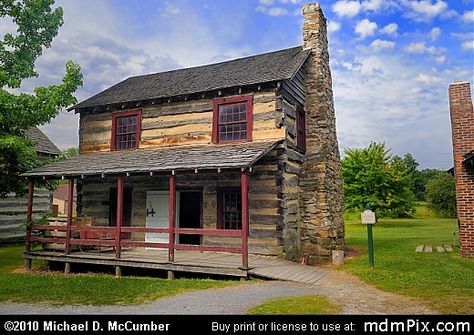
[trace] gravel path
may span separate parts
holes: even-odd
[[[33,304],[5,303],[0,305],[0,314],[243,314],[249,309],[271,298],[287,296],[310,295],[319,295],[326,296],[333,303],[344,306],[340,314],[432,314],[437,312],[430,310],[411,299],[394,294],[384,292],[362,282],[357,278],[341,271],[328,270],[328,274],[317,283],[312,285],[277,281],[268,281],[246,284],[224,288],[190,292],[158,300],[152,303],[133,306],[66,306],[56,307],[45,304]]]

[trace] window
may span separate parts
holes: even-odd
[[[217,225],[219,229],[241,229],[242,225],[242,216],[241,193],[240,188],[236,187],[237,188],[227,188],[219,189],[217,194],[218,198],[217,204],[218,210],[218,225]]]
[[[296,109],[296,115],[297,137],[297,147],[302,150],[306,150],[306,127],[305,112],[303,108],[299,106]]]
[[[141,122],[141,110],[133,110],[135,111],[130,111],[115,113],[112,114],[112,150],[121,150],[134,149],[138,148],[140,138]]]
[[[213,105],[213,142],[216,143],[235,142],[250,141],[252,137],[252,96],[238,96],[240,97],[235,97],[219,99],[215,99]]]

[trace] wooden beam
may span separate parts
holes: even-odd
[[[242,211],[241,209],[242,217],[242,244],[241,248],[242,256],[242,269],[248,269],[248,222],[249,214],[248,191],[248,178],[247,171],[241,171],[241,201]]]
[[[119,176],[117,180],[117,200],[116,223],[115,246],[116,258],[120,258],[121,254],[120,242],[121,232],[122,221],[123,209],[123,176]]]
[[[74,187],[74,179],[69,179],[67,194],[68,194],[67,213],[66,235],[65,252],[67,256],[70,252],[70,248],[71,228],[72,223],[73,207],[74,199],[73,195]]]
[[[175,175],[173,174],[169,176],[169,238],[168,259],[170,263],[174,262],[175,239],[175,235],[174,228],[175,230],[176,206],[176,186]]]
[[[25,238],[25,252],[30,252],[31,248],[31,242],[32,220],[33,205],[34,197],[34,182],[31,178],[28,182],[28,186],[27,209],[27,222]],[[26,260],[25,263],[25,267],[28,269],[32,268],[31,267],[31,260]]]

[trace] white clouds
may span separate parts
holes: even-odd
[[[371,49],[376,52],[380,52],[384,50],[390,50],[395,48],[395,42],[386,40],[376,39],[370,45]]]
[[[382,28],[381,31],[383,33],[390,36],[397,36],[398,34],[397,29],[398,31],[398,24],[394,23],[390,23]]]
[[[342,17],[346,16],[347,17],[351,17],[355,16],[359,13],[361,9],[361,5],[359,1],[355,1],[341,0],[342,1],[338,1],[333,5],[332,9],[338,16]]]
[[[428,63],[408,62],[398,54],[356,56],[355,65],[349,67],[335,66],[333,72],[335,104],[338,135],[341,149],[365,146],[371,141],[385,142],[392,149],[394,154],[402,155],[408,152],[412,153],[421,164],[421,168],[430,167],[448,168],[451,163],[451,156],[449,116],[446,98],[447,85],[456,78],[463,78],[471,72],[467,69],[447,71],[432,69]],[[434,130],[437,136],[432,136]]]
[[[444,64],[446,61],[446,57],[444,55],[440,55],[442,56],[439,56],[435,58],[435,62],[439,64]]]
[[[474,40],[470,40],[472,41],[466,41],[462,43],[462,49],[465,50],[474,50]]]
[[[359,36],[362,39],[374,35],[377,28],[377,24],[367,19],[363,19],[356,24],[355,31]]]
[[[395,3],[391,0],[367,0],[363,1],[339,0],[333,5],[332,9],[338,16],[343,17],[353,17],[362,12],[377,12],[383,9],[393,7]]]
[[[470,10],[472,11],[465,11],[461,18],[465,23],[473,23],[474,21],[474,10]]]
[[[382,8],[382,6],[388,1],[384,0],[365,0],[367,1],[363,1],[361,5],[363,10],[368,11],[377,11]]]
[[[413,54],[438,54],[443,52],[444,50],[443,48],[439,48],[432,46],[426,46],[426,42],[413,42],[408,45],[405,49],[406,52]]]
[[[428,22],[437,16],[446,15],[453,15],[453,11],[448,11],[448,5],[442,0],[438,0],[434,3],[430,0],[423,0],[419,1],[413,0],[415,1],[401,0],[411,11],[407,12],[406,15],[411,18],[417,21],[423,21]]]
[[[174,16],[180,13],[180,8],[172,4],[167,2],[162,10],[160,15],[163,17],[169,17]]]
[[[415,80],[422,83],[426,85],[430,85],[435,84],[441,82],[441,78],[431,75],[425,73],[421,73],[417,76],[416,76]]]
[[[333,33],[331,32],[335,32],[341,29],[341,24],[339,22],[335,21],[329,21],[329,22],[327,26],[328,32]]]
[[[288,13],[289,13],[287,9],[280,7],[270,7],[258,6],[256,9],[256,11],[261,12],[270,16],[277,16],[288,15]]]
[[[435,27],[430,31],[430,35],[433,42],[434,41],[438,39],[441,34],[441,29],[439,27]]]

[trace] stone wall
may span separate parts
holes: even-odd
[[[460,227],[460,243],[462,255],[466,257],[474,257],[474,167],[464,164],[465,155],[474,150],[474,114],[471,96],[470,82],[455,82],[449,86],[449,97],[453,148],[457,211]]]
[[[326,20],[319,4],[309,4],[303,6],[304,21],[303,26],[303,47],[313,49],[307,64],[306,87],[306,100],[305,105],[307,134],[306,153],[300,177],[301,250],[300,254],[304,261],[311,264],[330,259],[332,250],[344,250],[344,236],[342,178],[340,168],[340,159],[336,134],[335,115],[333,100],[332,83],[329,61]]]

